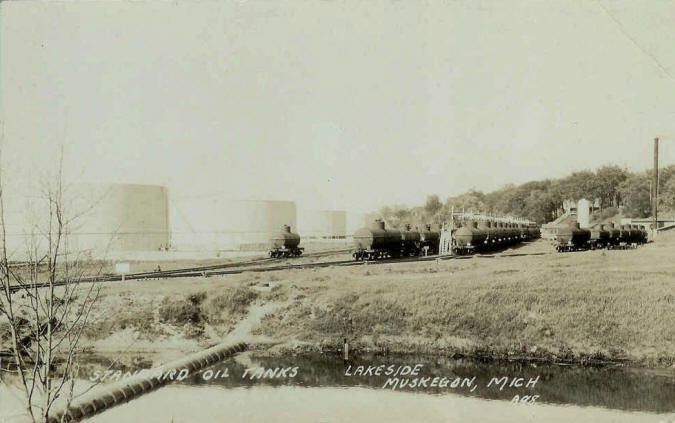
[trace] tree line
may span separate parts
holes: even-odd
[[[592,202],[597,201],[601,217],[611,217],[620,212],[625,217],[639,218],[651,216],[651,198],[652,170],[640,172],[632,172],[618,166],[611,165],[601,167],[594,171],[587,170],[575,172],[564,178],[533,181],[517,185],[509,184],[497,190],[487,193],[472,189],[460,195],[448,197],[443,203],[438,195],[429,195],[424,205],[419,207],[391,206],[383,207],[380,211],[381,216],[393,227],[398,227],[405,222],[417,225],[428,223],[440,224],[449,220],[453,207],[456,212],[470,212],[523,218],[542,224],[553,220],[564,212],[563,203],[568,200],[588,199]],[[675,165],[659,169],[659,213],[675,213]]]

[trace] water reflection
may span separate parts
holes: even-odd
[[[345,364],[337,356],[314,354],[286,357],[269,357],[248,355],[250,362],[227,360],[177,383],[195,386],[205,385],[220,386],[225,388],[270,386],[333,387],[363,387],[383,389],[388,376],[346,376],[345,371],[350,365],[353,373],[355,366],[382,365],[423,365],[420,377],[475,378],[476,388],[472,393],[470,389],[432,388],[414,389],[404,388],[400,390],[432,394],[452,393],[486,399],[511,401],[515,395],[539,395],[538,402],[584,406],[597,406],[611,409],[663,413],[675,412],[675,372],[613,367],[584,367],[545,365],[513,362],[482,362],[425,356],[391,355],[386,356],[362,355],[356,360]],[[252,367],[277,368],[298,368],[296,377],[276,378],[251,378],[251,370],[244,379],[245,370]],[[495,386],[487,387],[492,377],[524,378],[524,383],[531,379],[537,381],[533,389],[506,387],[502,390]],[[223,372],[227,369],[227,377],[215,377],[217,371]]]

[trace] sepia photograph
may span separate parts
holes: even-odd
[[[0,0],[0,423],[146,422],[153,423],[527,423],[675,423],[675,0]]]

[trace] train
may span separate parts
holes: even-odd
[[[434,255],[440,254],[441,232],[439,225],[425,224],[415,228],[406,223],[401,229],[387,228],[383,219],[376,219],[370,226],[359,229],[353,234],[353,259],[357,261],[366,261],[395,258]],[[450,231],[450,241],[454,254],[463,255],[498,250],[540,237],[540,229],[536,224],[480,220],[465,220],[458,229]],[[300,246],[300,235],[291,231],[290,226],[284,225],[281,231],[271,236],[269,255],[272,258],[296,257],[301,255],[304,249]]]
[[[440,228],[433,228],[428,224],[419,229],[412,229],[410,225],[405,225],[402,230],[392,229],[386,229],[384,220],[376,219],[371,226],[358,230],[354,235],[354,259],[358,261],[410,256],[433,255],[438,254],[440,249],[441,235]],[[531,224],[507,222],[494,222],[487,220],[476,221],[467,220],[458,229],[451,231],[451,243],[453,252],[458,255],[463,255],[496,250],[534,239],[539,238],[540,232],[538,226]]]
[[[440,241],[440,229],[434,228],[430,224],[426,224],[422,228],[414,229],[409,224],[405,225],[402,230],[385,228],[385,222],[381,219],[376,219],[370,227],[362,228],[356,231],[353,237],[354,248],[353,257],[356,261],[372,260],[438,254]]]
[[[298,234],[291,231],[291,227],[288,225],[283,225],[280,231],[274,234],[270,238],[270,248],[268,252],[270,258],[279,258],[296,257],[302,255],[304,248],[299,246],[301,238]]]
[[[607,224],[602,224],[590,229],[581,228],[579,222],[572,222],[568,225],[557,228],[555,240],[555,247],[558,252],[564,252],[581,251],[599,249],[621,249],[634,248],[647,242],[648,234],[645,228],[637,225],[616,225],[611,222]]]
[[[455,231],[452,238],[454,252],[458,255],[462,255],[493,251],[515,245],[525,241],[533,240],[540,237],[540,231],[539,227],[533,224],[529,224],[508,222],[494,222],[487,220],[476,221],[474,220],[466,220],[464,224]]]

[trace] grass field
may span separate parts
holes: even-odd
[[[248,306],[275,303],[282,305],[269,314],[252,331],[254,335],[263,335],[278,341],[269,351],[335,350],[341,346],[343,336],[349,338],[352,350],[454,354],[496,358],[516,358],[571,362],[624,361],[644,366],[667,367],[675,365],[675,234],[664,233],[658,242],[630,251],[598,251],[558,254],[543,240],[520,248],[518,252],[552,252],[541,256],[479,258],[433,262],[391,264],[242,274],[223,277],[128,282],[106,285],[84,345],[100,352],[122,349],[159,353],[160,358],[198,349],[219,341],[247,315]]]

